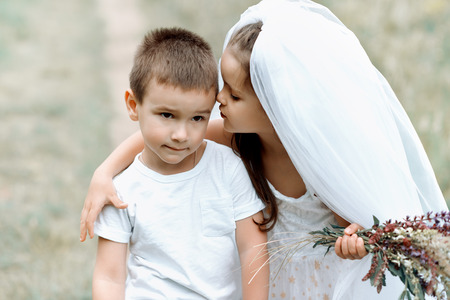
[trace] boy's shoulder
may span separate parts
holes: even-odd
[[[207,150],[208,152],[205,158],[205,169],[210,173],[214,174],[214,176],[220,176],[224,179],[228,178],[229,179],[241,176],[241,174],[248,174],[243,163],[239,156],[229,147],[215,142],[207,140]]]
[[[216,160],[223,159],[230,161],[228,162],[232,162],[234,161],[239,163],[240,159],[236,153],[229,147],[210,140],[205,140],[207,143],[208,150],[212,153],[212,158]]]

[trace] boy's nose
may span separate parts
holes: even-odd
[[[178,142],[183,142],[187,141],[188,135],[186,127],[184,124],[176,126],[172,132],[172,137],[171,135],[172,140],[174,140]]]

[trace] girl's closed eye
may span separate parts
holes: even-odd
[[[230,94],[231,98],[234,100],[239,100],[240,98],[232,94]]]

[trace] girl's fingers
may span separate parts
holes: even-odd
[[[358,231],[359,230],[364,228],[360,226],[360,225],[356,223],[353,223],[351,224],[345,228],[344,232],[345,234],[350,236]]]
[[[338,257],[345,259],[360,259],[368,254],[364,246],[364,242],[362,238],[357,236],[355,233],[362,228],[359,224],[353,223],[346,228],[343,236],[338,238],[335,244],[335,252]]]
[[[119,199],[115,193],[113,193],[104,202],[100,203],[95,202],[92,206],[92,201],[86,201],[83,208],[81,215],[80,222],[80,240],[81,242],[85,241],[88,233],[91,240],[94,236],[94,224],[98,216],[102,209],[105,205],[110,204],[114,205],[117,209],[123,209],[127,208],[128,204],[123,202]]]
[[[351,237],[347,235],[344,235],[342,238],[342,248],[341,246],[342,251],[342,255],[347,259],[353,259],[353,257],[350,252],[350,249],[349,245]]]
[[[102,210],[103,206],[94,206],[96,207],[91,207],[91,210],[90,210],[86,220],[86,224],[89,235],[91,239],[94,237],[94,222],[96,221],[97,217],[101,210]]]
[[[81,242],[85,241],[87,233],[86,221],[89,211],[90,207],[87,206],[90,205],[85,202],[82,211],[80,221],[80,240]]]
[[[364,242],[362,238],[360,237],[359,236],[356,242],[357,253],[360,259],[361,258],[362,258],[368,254],[368,253],[364,246]]]
[[[85,227],[81,228],[84,229],[84,236],[86,236],[86,227],[91,239],[94,237],[94,224],[99,214],[105,205],[110,205],[110,204],[114,205],[117,209],[123,209],[127,208],[128,204],[123,202],[119,199],[115,191],[106,198],[104,202],[96,202],[90,206],[87,213],[87,217],[84,218],[85,223],[80,225]],[[83,216],[82,219],[83,222]]]
[[[365,250],[364,245],[363,239],[355,235],[349,236],[345,235],[338,238],[335,244],[335,251],[336,255],[343,259],[348,259],[352,260],[356,259],[360,259],[366,255],[367,255],[367,251]]]
[[[128,204],[121,201],[115,192],[108,197],[112,205],[119,209],[123,209],[127,208]]]
[[[355,234],[353,234],[348,238],[347,243],[348,255],[352,258],[358,258],[358,254],[356,244],[357,239],[357,235]]]
[[[337,256],[343,259],[345,259],[345,257],[343,257],[341,248],[342,246],[342,237],[339,237],[336,242],[335,245],[335,252]]]

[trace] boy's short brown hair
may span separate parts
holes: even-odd
[[[133,67],[129,77],[130,83],[130,87],[139,103],[141,103],[145,95],[147,87],[151,80],[156,80],[157,84],[170,85],[181,88],[184,90],[203,90],[207,92],[214,88],[216,95],[218,90],[218,66],[211,49],[208,43],[202,38],[196,34],[187,30],[180,28],[161,28],[152,31],[147,34],[138,48],[135,55]]]

